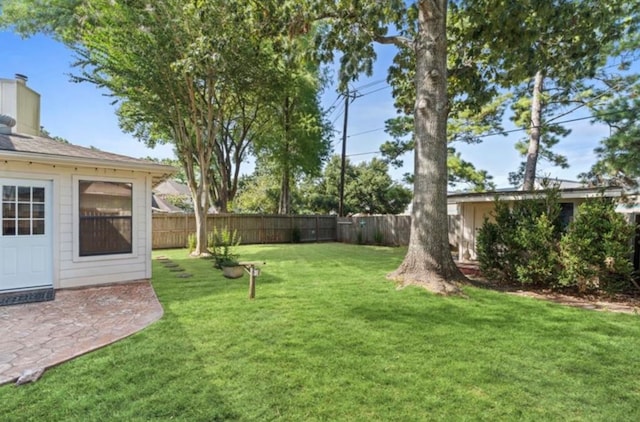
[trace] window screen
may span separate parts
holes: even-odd
[[[79,256],[87,256],[132,253],[132,184],[128,183],[97,181],[90,181],[80,180],[79,185]]]

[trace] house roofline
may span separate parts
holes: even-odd
[[[35,162],[43,164],[60,165],[65,165],[74,167],[97,168],[108,168],[146,172],[153,176],[153,185],[158,184],[176,172],[174,167],[167,165],[148,162],[133,162],[110,160],[103,158],[94,158],[66,156],[57,155],[33,152],[21,152],[6,150],[0,150],[0,161],[6,161],[10,160],[24,162]]]
[[[519,200],[536,198],[543,194],[543,190],[525,192],[525,191],[512,190],[508,191],[498,191],[478,193],[465,193],[449,194],[447,198],[447,203],[450,204],[476,202],[493,202],[497,198],[501,200]],[[621,197],[624,191],[622,187],[606,187],[596,188],[590,187],[588,188],[573,188],[559,189],[560,198],[565,199],[587,198],[603,196],[608,197]]]

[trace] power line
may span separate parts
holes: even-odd
[[[380,79],[366,84],[352,89],[355,91],[356,91],[373,86],[374,86],[381,83],[386,82],[386,79]]]
[[[347,154],[346,157],[362,156],[363,155],[380,154],[380,151],[375,151],[373,152],[365,152],[361,153]]]
[[[591,116],[577,118],[565,120],[555,124],[562,124],[602,117],[620,113],[616,111],[616,112],[603,113]],[[500,135],[504,135],[506,134],[525,131],[532,128],[530,127],[526,128],[522,128],[514,129],[506,131],[492,132],[483,135],[479,135],[478,138],[483,138]],[[373,151],[360,153],[348,154],[347,153],[346,157],[360,156],[365,155],[379,154],[382,152],[378,151]],[[383,128],[377,129],[352,135],[350,136],[356,136],[362,134],[377,131],[385,129]]]
[[[333,126],[336,122],[342,115],[344,112],[344,107],[342,110],[335,118],[332,122],[331,125]]]
[[[371,133],[386,129],[383,127],[381,128],[372,129],[370,130],[353,134],[348,136],[348,138],[359,136],[361,135]]]
[[[328,118],[335,112],[336,108],[334,108],[334,107],[340,98],[342,96],[338,95],[333,102],[327,109],[327,110],[331,110],[328,116],[326,117]]]
[[[387,86],[370,91],[358,95],[358,97],[363,97],[374,93],[377,92],[387,89],[391,87],[390,85],[385,85]]]

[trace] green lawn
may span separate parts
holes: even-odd
[[[248,246],[240,248],[242,260],[267,260],[262,277],[258,278],[256,300],[247,300],[248,276],[240,280],[227,280],[206,260],[187,259],[185,250],[159,251],[153,255],[167,255],[195,276],[181,280],[155,260],[153,284],[166,312],[162,320],[128,339],[49,370],[37,384],[0,387],[0,421],[51,420],[97,421],[102,420],[266,421],[273,420],[306,421],[543,420],[640,421],[640,317],[584,310],[467,287],[468,298],[434,296],[416,287],[399,290],[383,276],[401,262],[404,249],[335,244],[308,245]]]

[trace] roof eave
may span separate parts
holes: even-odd
[[[539,197],[544,191],[531,192],[514,191],[510,192],[499,192],[460,194],[449,195],[447,199],[448,204],[480,202],[494,202],[497,196],[501,200],[513,201],[516,200],[529,199]],[[602,196],[609,197],[622,197],[624,190],[615,186],[614,188],[572,188],[559,191],[561,199],[570,199],[589,198]]]
[[[141,163],[101,159],[80,157],[64,156],[31,152],[20,152],[5,150],[0,150],[0,160],[12,160],[24,162],[35,162],[47,164],[66,165],[77,167],[112,168],[144,172],[150,173],[154,179],[154,186],[178,171],[173,167],[168,165],[152,163]]]

